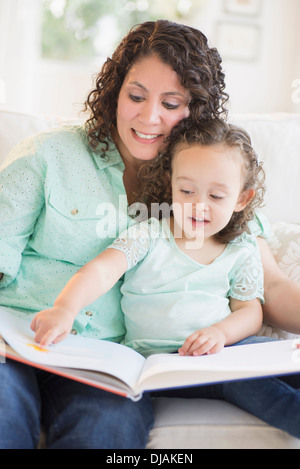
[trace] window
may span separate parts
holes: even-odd
[[[42,23],[42,58],[69,61],[77,61],[88,60],[98,56],[107,56],[112,52],[116,45],[134,24],[149,20],[154,20],[158,18],[165,18],[177,20],[188,17],[191,12],[193,4],[192,0],[171,0],[165,1],[155,0],[43,0]]]

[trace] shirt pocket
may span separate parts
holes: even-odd
[[[96,256],[109,245],[114,237],[110,237],[110,233],[103,230],[99,236],[98,224],[105,224],[104,214],[99,211],[99,206],[102,202],[98,198],[79,194],[75,194],[66,190],[57,192],[54,188],[50,193],[46,202],[45,207],[38,221],[34,236],[31,243],[31,247],[41,254],[55,259],[73,263],[77,265],[82,265]]]
[[[63,193],[52,190],[50,193],[48,200],[48,203],[51,208],[61,216],[73,222],[85,220],[95,220],[100,218],[97,214],[97,209],[101,202],[99,199],[89,196],[74,194],[70,192],[64,191]]]

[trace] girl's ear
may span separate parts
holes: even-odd
[[[254,196],[255,194],[255,190],[253,189],[247,189],[242,192],[239,198],[234,211],[237,212],[238,212],[242,211]]]

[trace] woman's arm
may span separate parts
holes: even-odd
[[[114,249],[107,249],[79,270],[70,280],[55,301],[52,308],[39,312],[34,318],[31,324],[31,328],[35,333],[35,340],[44,346],[61,341],[69,334],[76,316],[82,308],[93,302],[113,287],[127,269],[127,262],[125,254],[121,251]]]
[[[35,138],[22,142],[11,151],[2,167],[0,174],[0,262],[1,281],[0,287],[4,288],[10,284],[17,276],[22,260],[22,253],[26,246],[35,228],[37,220],[44,205],[45,163],[37,149],[38,145],[35,142]]]
[[[179,350],[180,355],[192,355],[196,356],[205,354],[218,353],[225,345],[231,345],[237,342],[257,333],[262,325],[262,308],[259,300],[241,301],[230,298],[230,305],[232,313],[226,318],[210,327],[199,330],[187,338],[184,344]]]
[[[281,271],[266,241],[262,238],[258,238],[258,243],[260,250],[264,274],[264,281],[265,303],[263,307],[264,321],[271,325],[278,327],[286,331],[291,332],[296,334],[300,334],[300,285],[287,277],[285,273]]]

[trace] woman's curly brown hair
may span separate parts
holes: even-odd
[[[111,57],[104,64],[95,82],[95,89],[90,92],[85,103],[85,111],[90,110],[90,116],[86,123],[87,134],[90,144],[94,150],[98,148],[100,142],[103,152],[107,151],[111,137],[111,131],[116,125],[116,116],[119,93],[126,75],[133,64],[142,58],[153,55],[157,56],[165,63],[171,66],[177,73],[182,85],[190,92],[191,99],[189,104],[190,114],[188,120],[197,120],[201,117],[219,116],[226,113],[225,104],[229,98],[225,91],[224,74],[221,67],[222,60],[216,48],[209,48],[207,38],[200,31],[191,27],[164,20],[158,20],[154,22],[149,21],[132,28],[128,35],[122,40]]]
[[[153,213],[153,207],[163,204],[170,207],[172,203],[172,194],[171,181],[173,160],[180,145],[185,144],[189,145],[194,144],[209,146],[221,144],[230,148],[238,148],[243,161],[242,167],[244,180],[242,191],[249,189],[255,189],[255,195],[241,212],[234,212],[228,224],[214,237],[223,243],[228,243],[248,229],[248,222],[254,218],[255,210],[263,205],[265,174],[262,165],[259,161],[251,143],[251,138],[245,130],[230,124],[219,118],[199,120],[198,124],[183,121],[173,129],[168,139],[168,145],[164,153],[160,155],[154,160],[142,166],[140,170],[141,192],[136,199],[145,202],[149,214]],[[160,211],[159,216],[165,216]]]

